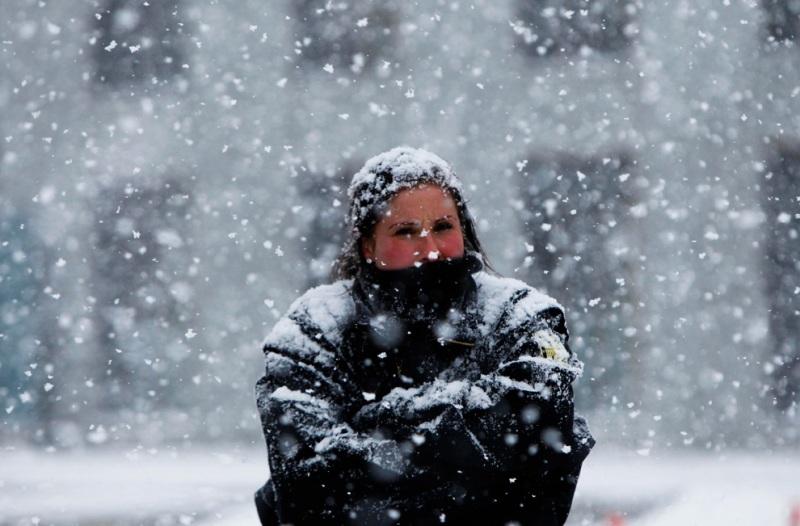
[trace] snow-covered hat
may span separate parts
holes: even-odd
[[[485,266],[490,269],[477,235],[474,220],[468,210],[462,191],[461,183],[448,163],[436,155],[427,151],[406,146],[400,146],[371,158],[353,177],[348,190],[350,205],[347,219],[349,230],[340,254],[334,263],[332,279],[353,278],[361,272],[365,263],[359,247],[359,239],[371,234],[371,230],[378,218],[382,206],[386,206],[391,198],[401,190],[424,184],[435,184],[448,191],[454,199],[459,215],[466,249],[479,255]]]
[[[400,146],[370,158],[359,172],[354,175],[348,190],[350,205],[348,220],[353,229],[363,234],[370,225],[379,206],[385,204],[400,190],[417,186],[424,183],[435,184],[451,192],[458,206],[463,206],[461,183],[448,163],[431,152],[406,146]]]

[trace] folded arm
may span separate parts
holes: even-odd
[[[456,468],[484,470],[506,475],[535,469],[537,473],[570,470],[581,463],[593,443],[583,420],[574,418],[572,383],[581,373],[581,364],[568,348],[568,337],[561,309],[550,308],[524,320],[510,317],[499,324],[487,351],[494,359],[486,373],[457,379],[447,371],[433,381],[411,388],[396,388],[379,401],[364,406],[356,416],[358,420],[381,424],[418,437],[416,441],[428,457],[437,455]]]
[[[417,447],[410,459],[414,464],[434,466],[467,480],[476,488],[483,487],[503,502],[502,508],[522,514],[535,513],[545,524],[562,524],[567,520],[582,463],[595,443],[583,418],[574,415],[572,382],[582,373],[582,365],[569,348],[563,311],[555,305],[542,305],[541,296],[528,298],[521,294],[511,301],[484,341],[479,343],[472,355],[478,366],[472,368],[455,362],[435,380],[412,388],[395,388],[380,400],[362,407],[354,420],[365,425],[379,424],[397,430],[397,436],[411,435]]]
[[[269,460],[281,521],[303,523],[309,520],[317,523],[326,519],[333,523],[343,523],[341,514],[352,509],[358,496],[367,493],[365,488],[389,482],[407,474],[408,462],[403,456],[397,441],[355,431],[342,416],[353,394],[341,371],[336,371],[332,353],[324,339],[316,336],[318,332],[307,324],[287,318],[281,320],[265,345],[266,371],[256,386],[257,403],[268,448]]]

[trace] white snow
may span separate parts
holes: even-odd
[[[352,280],[340,280],[330,284],[321,285],[308,290],[293,302],[288,309],[288,315],[297,314],[306,315],[312,319],[328,340],[334,345],[339,344],[341,329],[344,325],[344,320],[352,316],[355,308],[350,291],[352,284]],[[268,344],[273,344],[277,347],[301,348],[316,356],[324,353],[321,348],[303,334],[294,322],[287,317],[282,318],[273,328],[263,343]]]
[[[165,448],[158,451],[95,449],[65,453],[61,452],[51,453],[30,449],[3,448],[0,452],[0,524],[10,523],[24,525],[56,523],[100,524],[126,520],[133,524],[166,515],[174,515],[178,524],[223,524],[217,520],[238,517],[244,521],[229,524],[257,524],[252,496],[256,489],[265,483],[269,473],[265,451],[228,446],[224,448],[178,450]]]
[[[430,173],[434,168],[441,169],[451,178],[450,183],[459,188],[460,184],[448,163],[438,156],[428,151],[407,146],[400,146],[370,158],[359,172],[353,176],[350,186],[351,191],[360,185],[374,181],[376,173],[386,170],[390,170],[394,176],[398,178],[419,176],[425,173]]]
[[[575,520],[579,507],[592,503],[599,512],[599,519],[606,519],[613,513],[618,513],[626,526],[787,526],[792,509],[800,504],[800,454],[733,451],[712,455],[699,452],[675,453],[654,453],[644,458],[631,451],[605,450],[599,445],[586,459],[575,498]],[[573,526],[582,521],[569,521]],[[595,521],[586,524],[599,524]]]
[[[328,408],[329,404],[326,400],[295,390],[290,389],[286,386],[280,386],[273,391],[269,397],[280,401],[301,402],[318,406],[322,408]]]
[[[534,364],[540,368],[545,374],[550,375],[556,372],[566,372],[570,378],[576,379],[582,375],[583,370],[581,366],[577,366],[573,364],[568,364],[562,361],[538,356],[532,356],[528,354],[524,354],[511,361],[502,363],[499,367],[501,369],[518,362],[529,362]]]
[[[459,380],[448,382],[437,378],[432,381],[418,387],[407,388],[397,387],[393,389],[383,397],[383,401],[399,412],[409,412],[414,413],[423,411],[442,404],[451,404],[461,407],[469,393],[470,385],[467,381]]]
[[[0,523],[27,525],[57,521],[92,523],[136,524],[146,520],[170,516],[179,524],[228,526],[258,524],[251,495],[269,476],[264,449],[238,449],[232,446],[228,449],[197,448],[184,451],[165,449],[150,452],[142,450],[91,450],[69,453],[47,453],[31,449],[0,449]],[[787,526],[793,507],[800,505],[800,454],[731,451],[720,454],[686,453],[654,453],[644,458],[631,451],[606,449],[599,445],[585,461],[568,526],[607,526],[613,514],[626,526]]]
[[[480,328],[483,335],[488,335],[501,315],[503,309],[514,292],[521,289],[531,289],[527,296],[517,303],[512,320],[517,325],[533,318],[535,314],[547,308],[554,307],[562,308],[554,299],[536,290],[519,280],[512,278],[500,277],[481,271],[473,275],[478,289],[478,304],[481,306],[485,321]]]
[[[401,189],[416,186],[421,182],[423,176],[432,177],[437,183],[446,188],[454,188],[461,193],[463,187],[450,165],[440,157],[428,151],[407,146],[399,146],[370,158],[353,177],[348,189],[348,194],[351,199],[358,194],[362,198],[366,199],[370,206],[386,201]],[[369,211],[368,207],[360,207],[355,202],[350,219],[353,224],[358,224]],[[388,184],[384,184],[376,178],[376,175],[388,171],[392,173],[392,181]]]

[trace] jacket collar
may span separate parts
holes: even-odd
[[[430,262],[417,267],[395,270],[380,270],[372,265],[363,265],[354,282],[354,290],[358,312],[357,317],[362,320],[369,319],[381,314],[399,318],[407,322],[424,322],[433,323],[447,318],[451,308],[463,313],[475,297],[476,287],[472,274],[484,269],[479,255],[467,250],[462,258]]]

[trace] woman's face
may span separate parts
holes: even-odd
[[[387,209],[380,218],[374,229],[371,237],[362,239],[361,250],[365,258],[374,262],[379,269],[390,270],[406,268],[442,258],[461,258],[464,254],[464,243],[462,230],[455,201],[447,191],[436,185],[424,184],[415,187],[401,190],[389,202]]]

